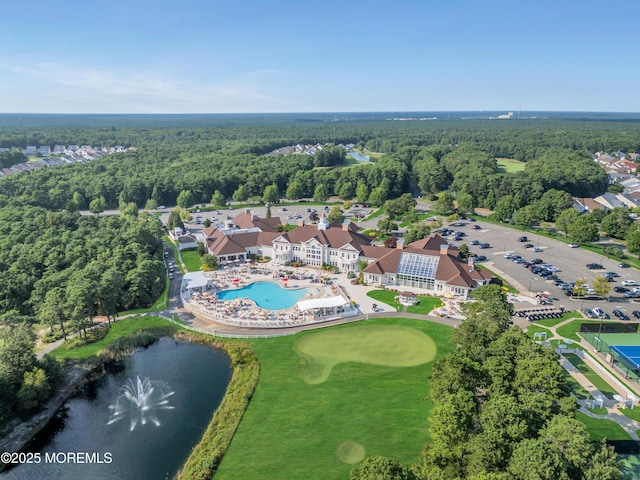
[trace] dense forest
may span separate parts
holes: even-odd
[[[591,158],[593,151],[640,151],[640,117],[618,118],[555,116],[544,119],[493,120],[456,118],[436,121],[388,121],[384,114],[339,115],[313,114],[260,116],[0,116],[0,142],[2,166],[24,159],[19,147],[64,144],[135,147],[135,151],[111,155],[90,162],[39,169],[0,178],[0,267],[4,276],[0,286],[0,347],[14,349],[3,354],[0,371],[0,419],[35,408],[46,398],[59,375],[58,366],[47,358],[39,362],[33,356],[33,325],[47,326],[52,337],[65,336],[69,327],[83,338],[95,315],[114,316],[117,311],[151,305],[165,288],[166,273],[162,259],[161,226],[157,218],[137,210],[165,204],[187,207],[197,203],[256,202],[314,198],[322,202],[333,194],[344,200],[356,199],[380,206],[393,199],[410,206],[403,194],[422,195],[438,200],[435,205],[445,213],[454,208],[463,214],[481,206],[494,210],[498,219],[521,224],[566,220],[566,232],[592,235],[597,220],[615,235],[623,236],[628,224],[602,218],[561,216],[571,207],[571,196],[596,196],[608,190],[607,174]],[[427,454],[422,467],[430,478],[445,478],[449,471],[462,478],[472,478],[485,460],[493,472],[508,472],[515,455],[528,447],[542,448],[538,439],[553,419],[546,417],[535,419],[531,404],[518,410],[518,422],[525,422],[525,439],[538,444],[514,444],[497,459],[484,459],[478,445],[483,443],[482,408],[488,413],[514,402],[513,395],[479,398],[477,389],[490,389],[499,381],[488,371],[479,371],[482,383],[470,383],[470,392],[444,392],[438,402],[475,396],[476,413],[470,412],[468,429],[455,434],[471,442],[469,447],[454,446],[463,459]],[[371,162],[347,163],[343,151],[335,147],[316,157],[304,155],[266,156],[268,152],[290,144],[355,144],[361,151],[376,152]],[[491,366],[493,343],[473,345],[465,361]],[[524,170],[510,174],[499,170],[496,156],[526,161]],[[518,345],[516,354],[530,355],[513,332],[490,340]],[[106,208],[121,208],[120,216],[100,217]],[[555,415],[568,411],[563,404],[552,404],[549,411]],[[538,350],[532,354],[547,366],[548,354]],[[96,215],[81,216],[78,211],[88,209]],[[634,232],[640,252],[640,229]],[[603,449],[594,453],[607,458]],[[561,384],[549,395],[561,392]],[[509,375],[522,368],[516,364]]]
[[[391,479],[402,480],[556,480],[618,480],[622,478],[613,448],[603,443],[591,443],[585,426],[575,417],[577,399],[569,395],[570,389],[566,382],[566,374],[552,349],[535,344],[519,327],[509,327],[513,307],[497,285],[479,287],[473,294],[477,301],[465,307],[466,318],[456,330],[452,339],[459,347],[437,361],[429,380],[434,407],[430,415],[430,444],[425,449],[418,463],[407,468],[391,458],[370,457],[353,470],[351,480]]]

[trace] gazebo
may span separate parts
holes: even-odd
[[[408,306],[414,305],[417,304],[417,296],[415,293],[409,292],[403,292],[398,295],[400,296],[399,297],[398,302],[403,305]]]

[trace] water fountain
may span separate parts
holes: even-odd
[[[174,393],[165,382],[154,380],[150,380],[147,376],[142,380],[138,375],[135,380],[130,377],[121,389],[121,393],[114,404],[109,405],[111,413],[107,426],[128,417],[130,422],[130,431],[133,431],[139,424],[144,425],[148,422],[152,423],[157,426],[161,426],[157,413],[160,410],[169,410],[175,408],[169,404],[169,399]]]

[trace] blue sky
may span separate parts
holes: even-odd
[[[484,1],[458,0],[153,0],[26,0],[6,3],[0,16],[0,112],[67,113],[196,113],[491,110],[530,110],[640,112],[640,3],[635,0],[583,1],[566,0]]]

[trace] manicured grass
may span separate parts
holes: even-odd
[[[425,212],[427,213],[419,214],[418,217],[418,222],[422,222],[423,221],[427,218],[431,217],[434,215],[430,212]],[[398,225],[401,227],[409,227],[413,224],[410,222],[405,220]]]
[[[524,171],[527,162],[524,162],[517,160],[505,158],[497,158],[498,172],[503,173],[512,173],[522,171]]]
[[[363,221],[370,220],[379,216],[385,213],[384,208],[379,208],[371,213],[370,215],[363,219]]]
[[[378,301],[386,304],[390,306],[399,311],[402,309],[402,305],[395,301],[395,297],[399,294],[396,292],[385,290],[370,290],[366,295]]]
[[[564,371],[565,377],[565,381],[570,388],[574,395],[579,399],[583,399],[583,400],[591,398],[591,396],[582,385],[580,385],[566,370]]]
[[[201,259],[196,249],[189,249],[185,250],[182,250],[181,253],[182,260],[188,272],[195,272],[200,270],[202,264]]]
[[[592,408],[590,407],[586,407],[588,411],[598,415],[606,415],[608,412],[606,408],[596,407]]]
[[[637,408],[630,409],[624,408],[626,409],[619,409],[620,412],[629,418],[636,421],[640,422],[640,408],[635,407]]]
[[[442,306],[442,299],[437,297],[423,296],[418,296],[419,304],[412,306],[407,307],[406,311],[411,313],[424,314],[429,314],[434,308]]]
[[[450,327],[430,322],[398,318],[372,320],[336,327],[320,332],[303,332],[295,336],[252,340],[251,345],[261,365],[260,381],[237,432],[216,474],[216,480],[327,479],[347,479],[354,465],[345,462],[357,460],[362,454],[361,445],[365,455],[381,455],[397,459],[406,465],[417,460],[425,444],[429,442],[428,419],[432,404],[427,399],[429,395],[429,377],[434,362],[404,367],[371,364],[360,350],[357,358],[335,364],[323,383],[306,383],[303,379],[308,363],[295,353],[294,346],[307,337],[342,330],[355,339],[370,326],[397,326],[414,329],[431,337],[437,346],[436,359],[450,351],[454,346],[447,340],[453,331]],[[404,349],[406,339],[402,338],[397,345],[390,345],[395,351]],[[373,348],[374,358],[385,353]]]
[[[494,277],[499,278],[502,282],[502,286],[510,293],[516,294],[520,293],[513,287],[502,277],[483,264],[478,263],[474,266],[481,270],[483,270],[490,271]]]
[[[543,332],[547,334],[547,339],[550,339],[553,335],[553,333],[548,329],[538,325],[534,324],[530,324],[526,331],[526,333],[529,337],[533,339],[535,333],[541,333]]]
[[[622,427],[612,420],[600,419],[592,418],[581,412],[576,412],[576,419],[580,421],[586,425],[591,441],[598,441],[604,438],[611,440],[631,440],[631,437],[626,433]]]
[[[618,393],[609,384],[579,357],[574,354],[567,353],[563,356],[586,377],[593,385],[596,388],[602,393],[609,398],[614,398],[612,397]]]
[[[576,342],[580,342],[580,338],[577,334],[580,328],[580,323],[599,323],[598,321],[576,320],[557,328],[556,331],[558,335],[572,340]]]
[[[52,355],[58,358],[65,359],[84,359],[92,356],[119,338],[129,335],[133,332],[149,328],[161,327],[174,328],[172,324],[159,317],[148,316],[150,317],[135,317],[123,319],[113,323],[109,332],[103,339],[94,343],[72,349],[67,349],[64,344],[53,351]]]
[[[574,318],[581,318],[580,312],[576,311],[567,311],[569,312],[564,312],[560,318],[554,318],[538,320],[533,323],[537,323],[536,324],[548,327],[552,327],[569,319]]]

